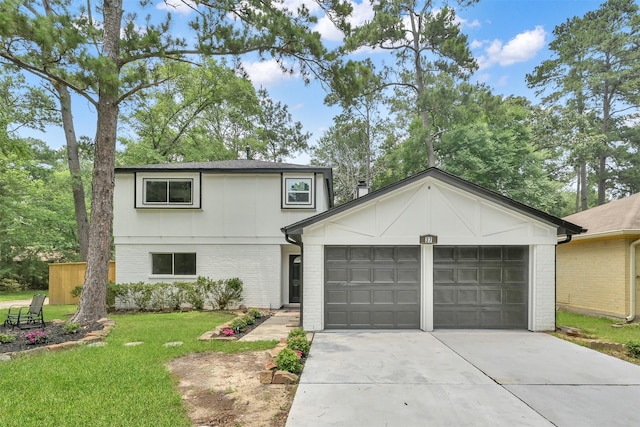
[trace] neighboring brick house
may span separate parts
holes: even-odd
[[[571,242],[557,246],[557,303],[560,308],[591,314],[599,314],[632,320],[640,310],[640,290],[637,284],[637,278],[640,274],[640,249],[640,193],[629,197],[611,202],[564,218],[566,220],[579,224],[588,230],[585,234],[574,236]]]

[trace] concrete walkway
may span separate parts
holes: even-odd
[[[294,328],[299,326],[299,318],[300,312],[296,309],[281,309],[268,319],[243,337],[238,340],[241,341],[252,341],[275,340],[279,341],[282,338],[287,338],[289,331]]]
[[[512,426],[622,426],[637,425],[640,421],[640,367],[564,341],[549,335],[520,331],[388,332],[358,332],[316,333],[287,423],[287,427],[316,426]]]
[[[4,301],[0,301],[0,309],[4,309],[8,308],[13,305],[22,306],[29,306],[31,302],[31,298],[26,300],[22,300]],[[48,305],[49,301],[48,297],[44,300],[44,305]]]

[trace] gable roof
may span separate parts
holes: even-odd
[[[434,167],[370,193],[366,195],[329,210],[308,218],[282,228],[281,231],[287,235],[302,235],[304,228],[321,221],[375,199],[427,177],[431,177],[484,198],[500,205],[547,223],[556,225],[558,235],[564,235],[568,236],[585,232],[586,230],[575,224],[511,199],[496,192],[477,185]]]
[[[587,235],[606,233],[617,231],[640,230],[640,192],[631,196],[617,200],[565,217],[565,220],[582,224],[588,229]]]

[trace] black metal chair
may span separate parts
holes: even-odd
[[[41,294],[35,294],[29,306],[20,306],[14,305],[10,306],[7,318],[4,323],[5,327],[17,327],[21,329],[45,327],[45,324],[43,314],[43,305],[47,295]]]

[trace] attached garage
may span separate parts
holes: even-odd
[[[430,331],[436,328],[551,330],[555,328],[555,250],[558,240],[584,231],[581,227],[512,200],[432,167],[422,173],[315,216],[283,228],[287,240],[302,247],[302,324],[306,330],[345,329],[418,329]]]

